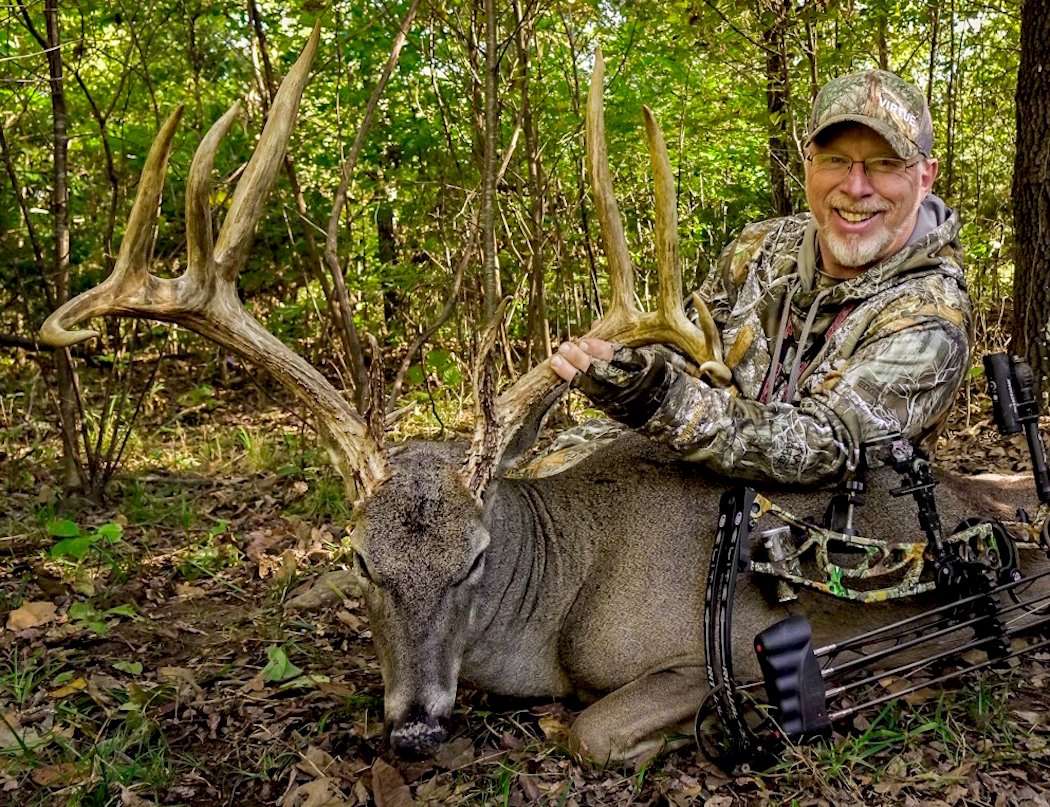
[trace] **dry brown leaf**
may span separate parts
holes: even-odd
[[[939,690],[928,687],[924,687],[904,695],[902,699],[908,704],[912,706],[920,705],[936,698],[941,694]]]
[[[1017,709],[1012,711],[1012,714],[1024,722],[1034,725],[1040,724],[1044,721],[1045,717],[1043,713],[1035,711]]]
[[[31,746],[38,742],[40,738],[37,731],[31,728],[25,730],[20,723],[16,712],[9,712],[3,715],[3,719],[0,723],[0,749],[6,750],[15,749],[21,749],[23,745]]]
[[[356,801],[350,801],[339,788],[334,779],[323,777],[293,788],[286,794],[280,803],[281,807],[353,807]]]
[[[550,741],[564,743],[568,737],[570,732],[570,725],[563,719],[561,715],[552,714],[541,717],[539,721],[539,725],[545,736]]]
[[[280,566],[276,571],[274,577],[274,581],[281,585],[285,585],[293,579],[298,567],[296,556],[294,550],[290,549],[286,549],[282,554],[280,558]]]
[[[31,777],[34,783],[42,787],[66,786],[79,781],[84,777],[75,762],[65,762],[36,768],[32,772]]]
[[[200,598],[206,596],[207,592],[203,588],[186,583],[177,583],[175,589],[177,596],[184,600],[190,600]]]
[[[457,769],[472,764],[475,760],[474,748],[471,739],[467,737],[460,737],[449,742],[442,744],[434,754],[434,761],[438,766],[448,769]]]
[[[443,781],[443,777],[447,776],[447,774],[435,776],[419,785],[416,792],[417,799],[425,803],[436,803],[441,805],[445,804],[448,798],[452,793],[452,785],[447,781]]]
[[[360,582],[355,572],[351,570],[335,570],[322,575],[307,589],[293,596],[286,604],[286,610],[311,610],[338,603],[348,597],[357,597],[361,595]]]
[[[340,610],[337,614],[337,619],[355,633],[359,633],[367,629],[365,621],[361,617],[346,610]]]
[[[7,621],[7,629],[17,631],[24,630],[53,622],[56,618],[57,605],[49,601],[24,602],[21,607],[10,612]]]
[[[142,798],[126,787],[121,786],[121,803],[122,807],[157,807],[157,803],[153,801]]]
[[[416,804],[407,786],[398,770],[378,757],[372,765],[372,788],[377,807],[412,807]]]
[[[308,775],[315,777],[323,777],[332,765],[334,761],[332,756],[322,749],[316,746],[310,745],[302,756],[302,760],[297,763],[296,767]]]
[[[532,776],[526,773],[519,773],[518,778],[518,782],[526,798],[533,802],[539,801],[542,795],[537,785]],[[699,787],[694,795],[700,795]]]
[[[258,529],[250,532],[247,536],[249,540],[248,545],[245,550],[246,555],[252,560],[257,561],[275,544],[279,542],[282,536],[269,529]]]
[[[157,669],[157,673],[160,678],[175,684],[180,693],[188,691],[199,695],[202,691],[195,678],[194,672],[187,668],[168,666],[162,666]]]

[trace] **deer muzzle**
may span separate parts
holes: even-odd
[[[412,703],[402,721],[386,721],[390,727],[389,740],[392,748],[399,757],[416,758],[432,755],[448,736],[447,723],[451,705],[445,710],[445,714],[437,714],[430,708],[419,703]]]

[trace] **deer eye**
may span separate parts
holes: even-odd
[[[461,582],[474,584],[479,580],[484,571],[485,559],[485,552],[483,551],[478,553],[466,575]]]
[[[353,564],[356,572],[362,579],[371,583],[375,582],[373,577],[364,558],[359,552],[355,551],[353,554]]]

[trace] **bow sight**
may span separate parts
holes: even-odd
[[[984,358],[995,422],[1003,435],[1025,431],[1040,508],[1034,518],[1021,508],[1011,523],[970,517],[946,535],[937,508],[936,479],[925,455],[898,435],[863,445],[858,466],[832,497],[821,523],[799,517],[748,486],[726,492],[721,499],[717,534],[709,570],[703,623],[709,693],[696,716],[696,737],[702,749],[721,764],[730,764],[772,754],[785,741],[798,742],[828,734],[834,722],[925,687],[993,666],[1050,645],[1050,637],[1014,650],[1009,640],[1050,626],[1050,592],[1024,598],[1034,581],[1050,575],[1050,570],[1025,576],[1020,569],[1018,549],[1038,550],[1050,556],[1050,484],[1045,449],[1038,428],[1038,405],[1031,367],[1016,357],[995,353]],[[743,683],[734,679],[731,647],[734,592],[738,576],[745,573],[773,582],[779,603],[794,601],[801,587],[865,604],[931,593],[944,604],[842,641],[814,648],[809,620],[799,614],[780,621],[755,636],[754,646],[763,678]],[[857,509],[863,505],[868,466],[890,465],[901,479],[891,496],[914,498],[920,536],[889,540],[861,535],[853,524]],[[886,676],[902,677],[954,661],[960,664],[928,680],[858,702],[850,702]],[[720,738],[714,742],[702,726],[713,711],[717,717]],[[763,518],[775,521],[775,526],[756,530]],[[974,661],[970,651],[982,651]]]

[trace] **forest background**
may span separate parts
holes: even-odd
[[[28,753],[0,729],[0,798],[29,786],[26,803],[135,803],[133,792],[182,803],[265,802],[303,803],[315,749],[340,756],[348,805],[376,797],[374,716],[381,686],[359,602],[315,624],[281,611],[285,594],[338,558],[348,504],[311,436],[273,401],[272,384],[189,332],[154,323],[102,321],[102,339],[54,354],[36,342],[39,325],[60,302],[100,282],[113,267],[149,145],[171,109],[184,104],[158,220],[153,272],[174,277],[185,265],[184,185],[193,152],[207,128],[239,98],[244,111],[219,151],[212,206],[219,222],[267,115],[272,93],[320,17],[322,41],[288,153],[239,287],[250,311],[363,405],[403,414],[394,437],[467,430],[472,418],[470,378],[481,332],[502,294],[514,299],[497,351],[503,384],[548,354],[552,343],[583,333],[600,311],[606,284],[602,250],[583,164],[582,109],[597,46],[603,49],[609,160],[644,303],[652,298],[653,200],[640,106],[652,107],[666,134],[675,176],[684,287],[697,289],[725,245],[749,222],[804,209],[800,150],[811,100],[826,80],[854,70],[883,66],[913,81],[929,97],[942,173],[934,190],[959,211],[979,346],[954,427],[978,426],[979,355],[1009,345],[1050,377],[1050,11],[1046,0],[634,0],[368,0],[280,3],[257,0],[15,0],[0,11],[0,492],[0,607],[9,614],[40,605],[44,616],[21,633],[0,633],[0,711],[9,730],[30,719],[40,745]],[[690,757],[676,757],[657,777],[584,774],[534,740],[555,735],[565,712],[514,714],[497,724],[468,697],[460,709],[468,734],[437,769],[401,769],[417,800],[435,803],[523,803],[542,790],[556,803],[674,802],[741,787]],[[802,760],[803,778],[780,778],[778,802],[817,782],[827,797],[876,803],[867,755],[905,744],[886,798],[907,786],[940,793],[977,764],[975,738],[918,715],[893,712],[867,751],[835,750],[831,769]],[[979,743],[1002,764],[1047,758],[1046,744],[979,724]],[[962,749],[963,761],[937,779],[923,753],[907,757],[931,732]],[[272,689],[285,673],[296,686],[315,686],[312,697]],[[991,801],[995,783],[974,785],[973,797]],[[377,365],[385,370],[383,394],[367,378]],[[329,690],[299,675],[301,668],[326,676]],[[769,781],[754,779],[743,790],[768,795]]]
[[[721,250],[746,223],[804,208],[800,151],[811,100],[825,80],[875,65],[900,73],[926,91],[933,113],[941,175],[935,191],[959,211],[981,347],[1002,347],[1010,328],[1014,264],[1015,101],[1020,54],[1020,3],[878,1],[866,2],[526,2],[271,4],[260,2],[40,2],[7,5],[0,40],[4,181],[0,183],[0,344],[32,351],[36,328],[60,301],[99,282],[111,270],[140,170],[155,132],[171,109],[183,103],[187,112],[175,146],[155,244],[155,272],[178,273],[184,247],[183,180],[199,138],[235,99],[244,98],[244,114],[219,154],[221,180],[212,197],[218,219],[261,127],[274,89],[320,13],[325,18],[323,41],[286,166],[241,284],[243,296],[262,321],[366,402],[367,333],[377,338],[394,408],[442,387],[461,405],[480,329],[502,293],[517,300],[502,342],[505,377],[548,355],[551,343],[584,331],[600,308],[603,260],[584,174],[581,106],[595,49],[601,45],[610,68],[605,92],[610,159],[631,249],[640,267],[652,266],[652,188],[640,130],[640,106],[650,104],[666,128],[676,179],[685,288],[697,288]],[[65,482],[99,488],[91,440],[82,431],[106,432],[105,413],[86,414],[61,354],[55,360],[67,460]],[[118,374],[128,357],[207,350],[183,333],[162,349],[162,333],[109,324],[102,344],[84,350]],[[1032,75],[1046,54],[1035,29],[1041,0],[1029,1]],[[110,378],[104,406],[131,408],[135,400]],[[390,56],[400,26],[408,34],[402,51]],[[338,193],[341,165],[350,172],[344,200]],[[1038,332],[1037,318],[1014,332]],[[18,350],[2,359],[9,364],[26,358]],[[1035,339],[1029,354],[1041,370]]]

